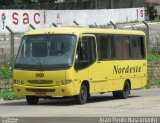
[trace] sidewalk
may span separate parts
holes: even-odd
[[[5,105],[3,104],[7,104],[14,103],[12,104],[20,103],[25,101],[25,99],[13,100],[6,100],[0,99],[0,106]]]

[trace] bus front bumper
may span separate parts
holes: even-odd
[[[61,96],[74,96],[73,89],[73,84],[71,83],[69,84],[57,86],[43,87],[28,86],[24,85],[22,85],[14,84],[14,92],[18,95],[24,95],[22,96],[30,95],[34,96],[45,97],[50,96],[48,97]]]

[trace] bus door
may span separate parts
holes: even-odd
[[[105,84],[103,84],[106,78],[105,77],[105,72],[102,70],[104,69],[101,64],[100,62],[96,62],[97,60],[97,52],[96,39],[95,35],[91,34],[83,34],[82,36],[81,34],[82,43],[82,47],[84,48],[82,48],[85,54],[82,55],[86,56],[87,62],[86,69],[88,69],[88,77],[87,81],[88,79],[90,83],[90,91],[91,93],[96,92],[102,92],[103,90],[103,85]]]
[[[91,63],[90,61],[91,65],[89,67],[89,73],[90,89],[91,93],[104,92],[108,89],[105,89],[109,86],[107,86],[108,82],[107,84],[108,75],[106,71],[107,71],[106,62],[104,61],[99,61],[98,58],[97,43],[96,39],[97,41],[97,39],[94,34],[92,37],[90,34],[90,41],[89,39],[90,45],[90,57],[91,61],[90,59]]]
[[[77,81],[81,81],[82,82],[83,80],[87,80],[92,81],[92,76],[90,76],[90,71],[91,73],[91,75],[96,72],[98,74],[96,69],[90,69],[93,64],[94,66],[96,59],[96,53],[97,55],[96,48],[96,44],[95,40],[96,40],[95,36],[91,34],[84,34],[80,36],[80,39],[78,43],[76,54],[75,67],[76,73],[75,77],[76,76]],[[91,84],[90,88],[92,86]]]

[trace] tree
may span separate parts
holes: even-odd
[[[4,6],[9,5],[13,5],[14,4],[14,0],[1,0],[1,5],[6,5]]]
[[[41,3],[53,3],[58,0],[38,0],[40,4]]]

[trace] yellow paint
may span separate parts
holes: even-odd
[[[80,91],[80,87],[82,83],[82,82],[86,81],[89,82],[90,93],[97,93],[110,91],[121,90],[123,89],[123,85],[125,81],[125,80],[129,80],[131,84],[131,89],[135,89],[142,88],[146,85],[147,77],[147,61],[145,60],[118,60],[102,61],[98,61],[96,60],[92,65],[84,69],[76,71],[74,68],[74,64],[73,63],[72,67],[66,70],[39,71],[20,70],[14,69],[13,72],[13,79],[17,81],[22,81],[25,83],[22,85],[18,84],[14,84],[14,89],[17,95],[36,95],[36,92],[28,92],[27,89],[42,89],[40,90],[47,89],[51,89],[56,90],[53,92],[46,92],[46,96],[71,96],[78,95]],[[65,27],[61,28],[57,28],[41,29],[31,31],[26,33],[25,35],[44,34],[50,33],[57,34],[74,34],[78,37],[81,37],[82,34],[86,34],[86,32],[88,36],[90,33],[92,37],[94,33],[113,34],[123,34],[127,35],[131,34],[136,35],[146,35],[142,32],[140,31],[120,30],[104,29],[84,28]],[[32,84],[28,82],[30,80],[49,80],[53,82],[50,84]],[[129,69],[133,69],[131,70],[132,72],[138,70],[140,66],[141,68],[140,72],[129,73],[121,73],[121,72],[116,74],[116,70],[123,68],[127,71]],[[57,85],[56,82],[60,82],[64,80],[71,80],[71,83],[63,85],[64,84]],[[37,73],[43,73],[45,77],[35,77],[36,72]],[[78,38],[77,41],[78,43]],[[75,64],[75,59],[74,62]]]

